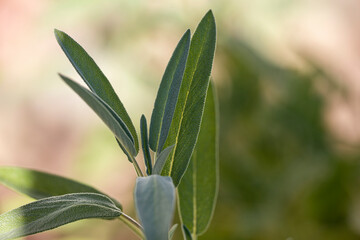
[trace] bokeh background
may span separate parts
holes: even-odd
[[[91,55],[109,78],[137,127],[142,112],[149,120],[160,79],[172,52],[187,27],[194,31],[198,22],[209,9],[213,10],[217,22],[218,40],[213,75],[220,102],[220,186],[218,202],[212,223],[208,232],[199,239],[259,240],[264,239],[360,239],[360,95],[360,2],[356,0],[227,0],[171,1],[119,0],[98,1],[94,0],[0,0],[0,165],[12,165],[32,168],[62,175],[90,184],[108,193],[123,203],[125,211],[134,216],[132,192],[136,175],[104,124],[57,76],[57,71],[81,81],[58,45],[53,34],[54,27],[65,31],[79,42]],[[121,222],[85,220],[51,231],[24,238],[29,240],[42,239],[76,240],[95,239],[137,239]],[[0,213],[7,211],[32,200],[0,186]],[[182,238],[178,229],[177,240]]]

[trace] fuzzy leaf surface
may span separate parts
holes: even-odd
[[[197,143],[191,158],[190,163],[178,188],[179,203],[179,207],[182,224],[186,226],[193,236],[198,236],[205,232],[212,218],[213,213],[217,197],[218,190],[219,174],[218,151],[217,110],[217,106],[212,84],[210,84],[206,100],[205,107]]]
[[[137,134],[133,124],[127,112],[119,98],[108,80],[92,58],[77,42],[64,32],[55,29],[55,35],[58,42],[67,57],[76,70],[91,90],[93,92],[105,102],[118,115],[129,130],[134,141],[136,152],[137,153],[139,149]]]
[[[210,76],[214,55],[216,40],[216,29],[214,16],[210,10],[203,18],[199,24],[192,38],[184,75],[179,94],[173,118],[168,136],[164,145],[165,148],[174,144],[174,149],[167,160],[161,175],[167,176],[171,176],[176,187],[179,184],[182,177],[185,172],[197,140],[198,135],[205,102],[206,93],[208,88]]]
[[[167,66],[161,82],[159,88],[155,102],[151,118],[150,131],[150,140],[149,138],[150,148],[154,151],[160,153],[163,149],[164,144],[169,131],[175,108],[185,68],[190,45],[190,30],[187,30],[182,37],[174,51],[172,56]]]
[[[113,133],[119,141],[122,146],[125,153],[127,155],[131,154],[134,157],[137,153],[135,147],[132,141],[126,132],[120,124],[118,119],[116,119],[116,116],[110,107],[96,95],[80,85],[72,80],[60,74],[60,76],[65,82],[69,86],[86,102],[103,121]]]
[[[152,175],[147,177],[138,177],[136,181],[135,192],[135,204],[138,216],[143,226],[145,235],[147,240],[168,240],[168,234],[173,217],[175,204],[175,188],[170,177],[156,175]]]
[[[119,217],[121,214],[121,210],[117,208],[111,200],[106,196],[94,193],[77,193],[51,197],[42,199],[28,204],[0,215],[0,240],[12,239],[33,234],[44,231],[56,228],[69,223],[83,219],[93,218],[112,219]]]

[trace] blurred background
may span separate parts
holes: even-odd
[[[183,33],[189,28],[194,32],[197,24],[208,9],[212,9],[216,17],[218,38],[213,75],[220,102],[220,185],[218,202],[212,223],[208,231],[200,239],[258,240],[263,239],[360,239],[360,120],[360,2],[356,0],[227,0],[171,1],[115,0],[102,1],[92,0],[71,1],[67,0],[0,0],[0,165],[12,165],[32,168],[66,176],[92,185],[118,199],[124,206],[124,211],[135,217],[133,206],[133,192],[135,173],[116,143],[111,133],[87,105],[59,79],[58,71],[77,80],[81,80],[57,44],[52,30],[57,28],[66,32],[80,43],[95,60],[113,85],[138,129],[140,116],[143,112],[149,120],[160,80],[172,52]],[[137,239],[120,221],[84,220],[51,231],[24,238],[29,240],[44,239],[74,240],[103,239]],[[0,186],[0,213],[32,201]],[[178,229],[177,240],[182,235]]]

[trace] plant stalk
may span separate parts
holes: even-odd
[[[131,158],[132,162],[137,174],[139,177],[143,177],[144,175],[136,160],[132,155]]]
[[[120,220],[128,226],[140,239],[145,239],[145,237],[143,233],[143,229],[141,225],[132,218],[124,213],[123,213],[119,216],[119,220]]]

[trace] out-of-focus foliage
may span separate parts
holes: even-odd
[[[319,88],[324,88],[334,92],[340,91],[320,69],[310,64],[310,69],[305,73],[288,68],[277,66],[264,58],[241,41],[233,40],[219,46],[217,54],[221,56],[221,67],[227,75],[227,79],[217,79],[226,83],[219,89],[220,107],[220,193],[214,219],[209,230],[201,239],[343,239],[358,239],[360,235],[352,227],[352,209],[360,203],[355,201],[358,193],[360,151],[343,152],[336,148],[336,140],[330,133],[325,124],[324,115],[328,95],[320,94]]]

